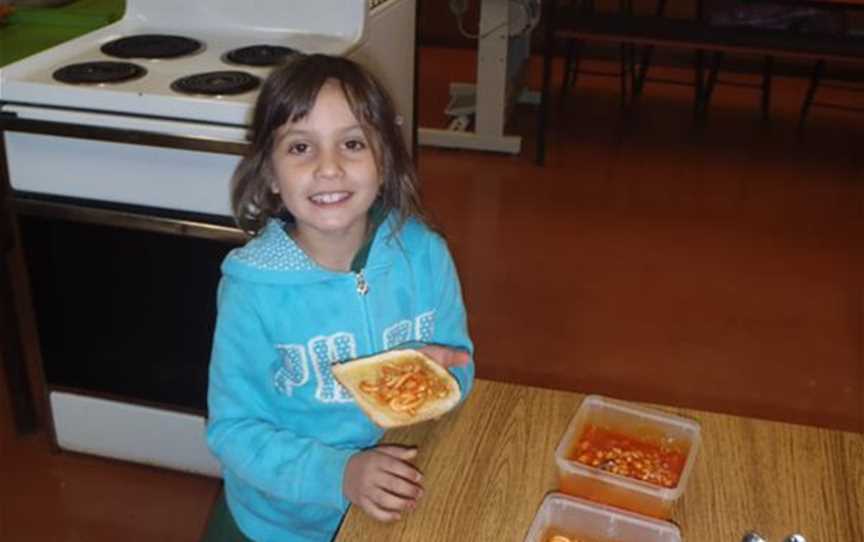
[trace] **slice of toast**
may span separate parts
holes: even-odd
[[[352,394],[360,408],[381,428],[390,428],[409,425],[439,417],[457,405],[461,397],[461,392],[457,381],[449,372],[424,354],[416,350],[394,350],[340,364],[334,364],[331,368],[334,377]]]

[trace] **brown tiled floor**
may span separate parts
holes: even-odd
[[[479,376],[855,430],[864,430],[862,343],[864,332],[864,175],[861,158],[864,117],[815,109],[803,144],[795,140],[794,128],[804,84],[780,78],[776,81],[774,123],[760,124],[756,92],[726,85],[718,87],[708,128],[701,135],[691,132],[689,88],[649,84],[634,120],[626,126],[618,110],[615,80],[585,77],[563,110],[553,114],[548,165],[543,169],[532,164],[534,120],[531,108],[517,109],[512,131],[527,136],[522,156],[422,148],[420,159],[426,201],[449,239],[461,271],[475,341]],[[219,484],[213,480],[70,454],[50,454],[43,436],[13,438],[5,402],[0,409],[0,541],[195,541]],[[442,125],[448,80],[472,80],[472,59],[463,51],[424,50],[421,87],[421,122],[427,126]]]

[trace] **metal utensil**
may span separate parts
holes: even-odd
[[[754,531],[749,531],[742,537],[741,542],[768,542],[760,534]]]
[[[789,535],[785,538],[784,538],[783,542],[807,542],[805,537],[802,535],[798,533],[794,533],[794,534]]]

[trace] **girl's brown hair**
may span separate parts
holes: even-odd
[[[291,219],[278,194],[272,193],[271,186],[274,176],[270,157],[274,146],[276,131],[287,122],[297,122],[309,114],[323,85],[329,81],[338,82],[354,115],[368,138],[383,182],[376,203],[384,213],[396,211],[397,221],[396,231],[409,217],[424,218],[420,203],[417,175],[404,141],[392,100],[378,80],[355,62],[341,57],[316,54],[303,55],[274,70],[263,84],[255,106],[250,138],[250,148],[237,167],[232,182],[232,208],[239,227],[249,235],[256,235],[272,216],[281,216]]]

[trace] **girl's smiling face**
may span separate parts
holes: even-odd
[[[368,211],[375,200],[382,184],[372,147],[338,83],[329,81],[321,87],[312,110],[302,119],[295,123],[288,122],[278,129],[271,158],[274,177],[271,188],[278,193],[287,210],[296,220],[294,235],[297,239],[320,246],[322,241],[335,240],[341,244],[348,240],[357,240],[358,248],[366,233]]]

